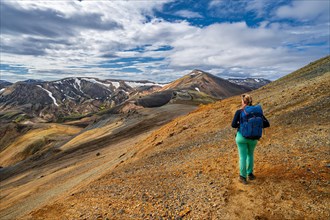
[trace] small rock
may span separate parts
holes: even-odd
[[[100,156],[100,155],[99,151],[96,155],[96,156]]]
[[[160,141],[156,143],[155,146],[161,145],[163,142],[164,141]]]
[[[183,128],[183,130],[185,130],[189,128],[189,126],[188,125],[184,125]]]
[[[191,212],[191,209],[188,207],[186,208],[182,211],[179,213],[179,215],[181,218],[187,215]]]

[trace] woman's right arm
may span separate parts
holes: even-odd
[[[241,110],[237,110],[235,114],[233,119],[231,127],[232,126],[234,128],[238,128],[240,123],[240,116]]]
[[[266,118],[267,117],[263,116],[263,128],[267,128],[270,127],[270,123],[269,122]]]

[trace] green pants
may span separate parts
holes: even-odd
[[[238,148],[239,156],[240,175],[246,178],[249,174],[253,173],[254,159],[254,150],[257,144],[258,140],[247,139],[240,134],[240,132],[237,132],[236,139],[236,143]]]

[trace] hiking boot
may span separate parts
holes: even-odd
[[[255,180],[256,178],[256,176],[252,173],[248,175],[249,180]]]
[[[245,177],[241,176],[239,176],[239,181],[245,185],[247,185],[247,181]]]

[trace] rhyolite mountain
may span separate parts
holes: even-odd
[[[49,120],[53,120],[56,118],[74,114],[75,115],[84,115],[92,112],[96,112],[106,108],[114,107],[128,99],[130,93],[139,93],[142,86],[145,93],[161,88],[161,85],[146,81],[132,81],[110,80],[102,80],[95,78],[84,78],[78,77],[76,78],[66,78],[61,80],[45,82],[18,82],[2,90],[0,94],[0,111],[19,111],[33,117],[40,117]]]
[[[104,80],[87,77],[75,77],[52,81],[28,80],[9,84],[0,91],[0,110],[2,113],[11,112],[19,112],[30,117],[38,117],[49,121],[53,121],[59,118],[64,118],[68,116],[78,118],[88,114],[98,112],[102,110],[109,109],[119,106],[135,105],[145,107],[158,107],[166,104],[170,101],[176,103],[192,104],[209,103],[221,99],[249,91],[258,87],[258,86],[239,85],[200,70],[195,70],[190,73],[168,84],[159,84],[148,81],[129,81],[108,79]]]
[[[240,94],[252,90],[252,89],[244,85],[238,85],[224,79],[203,71],[195,69],[190,73],[178,79],[163,87],[161,90],[192,90],[205,93],[216,98],[221,99]]]
[[[124,108],[129,109],[135,108],[135,105],[145,107],[159,107],[168,103],[185,104],[195,105],[211,103],[221,99],[240,94],[255,89],[256,85],[252,88],[246,85],[238,85],[229,81],[200,70],[196,69],[186,75],[162,87],[159,91],[140,97],[133,96],[125,103],[117,108],[116,109],[117,111]]]

